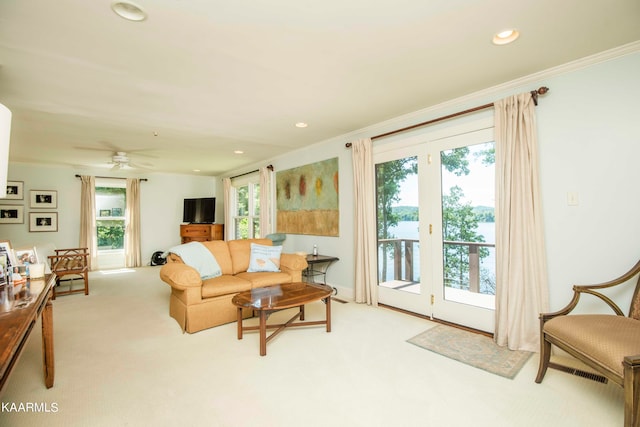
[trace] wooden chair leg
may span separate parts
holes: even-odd
[[[88,272],[85,271],[84,275],[83,273],[84,279],[84,290],[85,295],[89,295],[89,281]]]
[[[625,357],[623,362],[624,368],[624,392],[625,402],[624,425],[626,427],[640,427],[640,407],[639,403],[640,399],[640,355]]]
[[[546,373],[549,364],[551,352],[551,343],[544,339],[544,334],[541,330],[541,347],[539,368],[535,382],[537,383],[541,383]]]

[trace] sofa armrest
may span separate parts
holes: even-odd
[[[193,287],[202,287],[202,281],[200,275],[197,270],[185,264],[175,262],[163,265],[160,271],[160,278],[174,288],[181,290]]]
[[[308,264],[307,265],[306,257],[300,255],[294,254],[282,253],[280,260],[280,268],[284,271],[301,271],[307,268]]]
[[[302,271],[307,268],[307,264],[306,257],[300,255],[294,254],[281,254],[280,265],[280,270],[285,273],[290,274],[292,282],[298,282],[302,281]]]

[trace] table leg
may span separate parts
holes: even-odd
[[[242,312],[242,308],[238,307],[237,310],[237,337],[240,341],[243,337],[243,328],[242,323],[243,319]]]
[[[326,311],[326,330],[327,332],[331,332],[331,298],[330,296],[325,299]]]
[[[53,331],[53,312],[51,300],[49,298],[42,312],[42,328],[43,350],[43,364],[45,380],[45,384],[47,388],[51,388],[54,383],[55,372],[54,367],[54,354]]]
[[[299,307],[300,313],[300,317],[298,318],[302,321],[306,320],[305,319],[305,310],[304,305],[302,305]]]
[[[266,353],[266,323],[267,315],[266,310],[260,310],[260,332],[259,330],[260,336],[260,355],[265,357]]]

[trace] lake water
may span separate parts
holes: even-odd
[[[391,233],[398,238],[409,239],[419,239],[419,226],[417,221],[400,221],[397,226],[389,228]],[[478,223],[478,234],[483,235],[486,243],[495,243],[495,225],[494,221],[489,223]]]
[[[417,221],[400,221],[396,227],[391,227],[390,231],[396,238],[405,239],[419,239],[419,226]],[[484,236],[485,242],[495,244],[495,223],[478,223],[478,234]],[[495,248],[488,248],[490,253],[487,257],[481,260],[481,268],[490,271],[495,275]],[[414,244],[414,277],[419,279],[419,262],[420,252],[419,243]],[[394,275],[393,268],[393,254],[387,254],[388,268],[385,281],[393,280]],[[381,256],[381,250],[378,255]]]

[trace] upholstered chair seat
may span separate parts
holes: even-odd
[[[563,368],[563,366],[550,361],[552,345],[558,347],[584,363],[598,373],[623,387],[625,395],[625,426],[640,426],[640,279],[637,282],[627,317],[613,300],[601,292],[603,289],[626,285],[640,274],[640,261],[633,268],[618,278],[601,284],[573,287],[574,293],[573,298],[565,308],[553,313],[544,313],[540,315],[541,335],[541,348],[539,369],[535,382],[542,382],[548,367]],[[595,296],[611,308],[614,314],[570,314],[578,304],[581,295]]]

